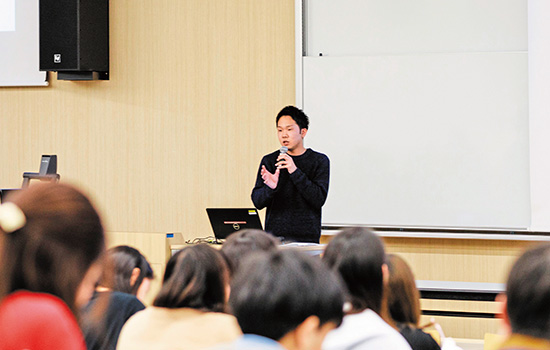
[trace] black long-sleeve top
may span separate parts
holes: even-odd
[[[407,341],[413,350],[441,350],[440,346],[437,343],[432,337],[432,336],[424,332],[420,329],[415,328],[405,325],[398,325],[401,334]]]
[[[255,186],[252,192],[252,200],[256,208],[261,209],[267,207],[265,230],[279,237],[284,237],[285,241],[310,242],[319,243],[321,231],[321,209],[327,198],[329,183],[329,160],[327,156],[308,148],[301,156],[291,156],[297,168],[291,175],[285,168],[280,171],[277,187],[273,189],[264,184],[260,171],[263,164],[270,173],[275,173],[275,166],[279,151],[274,152],[263,157],[258,172]]]

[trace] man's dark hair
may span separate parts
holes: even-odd
[[[241,261],[249,254],[259,251],[269,251],[277,249],[279,242],[275,237],[261,230],[255,229],[245,229],[234,233],[229,236],[228,237],[222,246],[221,251],[227,259],[231,274],[235,274],[238,269]]]
[[[169,260],[166,267],[162,286],[153,304],[154,306],[170,308],[191,308],[204,311],[221,312],[225,310],[226,292],[229,276],[226,261],[220,252],[204,244],[184,248],[172,256]]]
[[[381,310],[384,289],[383,280],[382,266],[385,262],[385,253],[384,246],[380,238],[369,229],[357,227],[345,229],[340,233],[327,245],[323,259],[331,269],[338,272],[342,278],[347,288],[349,301],[350,301],[355,311],[361,311],[368,308],[380,314]]]
[[[324,266],[319,260],[302,252],[290,249],[267,252],[259,252],[252,255],[244,261],[232,282],[229,302],[231,311],[236,317],[243,333],[260,335],[277,341],[296,328],[310,316],[318,316],[321,325],[331,322],[338,326],[341,322],[343,317],[343,291],[338,277]]]
[[[550,339],[550,244],[544,244],[526,251],[516,262],[510,273],[507,284],[507,311],[513,333],[526,335],[538,338],[546,339]]]
[[[276,124],[278,124],[279,119],[284,116],[289,116],[296,122],[300,129],[308,129],[309,125],[309,119],[307,115],[300,109],[294,106],[289,105],[283,108],[278,114],[276,118]]]

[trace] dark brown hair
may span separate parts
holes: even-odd
[[[276,250],[279,242],[275,237],[261,230],[255,229],[244,229],[230,235],[222,246],[221,251],[227,259],[231,274],[234,274],[238,269],[242,260],[252,252],[263,251],[269,251]]]
[[[195,246],[185,247],[170,258],[167,264],[161,289],[154,301],[153,306],[172,308],[182,308],[186,307],[206,311],[220,312],[225,311],[226,299],[226,288],[229,283],[229,274],[226,262],[221,253],[205,244],[200,244]]]
[[[328,243],[322,260],[333,270],[339,273],[345,284],[348,293],[348,299],[352,306],[354,311],[362,311],[368,308],[380,315],[382,310],[382,303],[384,296],[384,291],[382,267],[385,262],[385,253],[384,246],[380,238],[369,229],[362,227],[346,228]]]
[[[412,271],[406,262],[400,257],[396,255],[388,255],[389,282],[388,285],[388,306],[391,319],[398,324],[406,324],[414,327],[418,327],[418,323],[420,319],[420,294],[416,286],[414,276]]]
[[[7,233],[0,230],[3,240],[0,256],[0,299],[19,289],[52,294],[60,298],[75,312],[75,297],[79,286],[84,276],[90,267],[105,250],[104,232],[100,217],[87,197],[74,187],[63,184],[38,184],[19,192],[10,197],[10,201],[17,205],[26,216],[26,224],[15,232]]]

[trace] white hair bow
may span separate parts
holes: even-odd
[[[6,233],[11,233],[20,229],[25,226],[26,222],[26,218],[23,212],[15,203],[8,202],[0,205],[0,228]]]

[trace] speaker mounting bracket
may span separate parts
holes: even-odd
[[[81,71],[57,71],[57,79],[60,80],[82,81],[99,80],[109,80],[109,72],[95,72],[89,71],[91,72]]]

